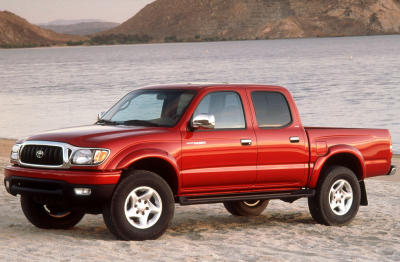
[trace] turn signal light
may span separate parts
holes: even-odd
[[[107,157],[108,155],[108,151],[96,150],[95,153],[93,160],[94,163],[100,163],[104,161]]]

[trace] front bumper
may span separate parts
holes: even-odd
[[[97,213],[101,212],[105,202],[111,199],[114,190],[120,176],[120,172],[99,172],[67,170],[48,170],[25,168],[14,166],[8,166],[5,170],[4,184],[8,193],[15,195],[30,195],[36,202],[47,205],[54,205],[66,207],[75,207],[84,209],[87,213]],[[85,188],[91,192],[87,195],[76,195],[75,188]]]
[[[117,184],[121,175],[121,171],[100,171],[65,169],[45,169],[31,168],[15,166],[7,166],[4,172],[6,178],[10,176],[14,176],[34,178],[63,181],[72,184],[87,184],[91,185],[112,184]]]

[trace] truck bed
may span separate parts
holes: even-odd
[[[304,127],[308,137],[310,148],[310,166],[312,167],[319,158],[327,154],[337,146],[341,146],[345,145],[356,149],[364,161],[365,165],[365,177],[370,177],[387,174],[390,170],[392,154],[391,138],[390,135],[389,130],[383,129],[350,128],[317,127]]]

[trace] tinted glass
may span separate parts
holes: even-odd
[[[240,129],[245,128],[245,121],[242,103],[239,95],[235,92],[214,92],[205,96],[200,103],[194,113],[194,117],[200,114],[214,115],[216,122],[214,129]]]
[[[175,125],[179,121],[195,94],[195,92],[191,90],[141,90],[133,91],[124,97],[106,113],[102,119],[97,123],[104,124],[119,124],[145,126],[161,126],[170,127]]]
[[[277,128],[285,126],[291,123],[292,120],[290,110],[286,99],[282,94],[278,92],[273,92],[257,91],[252,93],[252,98],[257,120],[258,127],[263,128]]]
[[[133,119],[144,120],[156,119],[161,118],[162,109],[164,104],[164,99],[157,99],[157,93],[145,93],[137,96],[133,99],[127,99],[124,104],[122,104],[118,111],[114,114],[111,120],[116,121],[124,121]]]

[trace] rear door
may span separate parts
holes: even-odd
[[[215,128],[208,130],[186,130],[183,132],[182,151],[182,168],[181,173],[183,182],[182,185],[184,193],[195,192],[219,192],[236,190],[246,188],[250,188],[254,183],[256,179],[256,167],[257,155],[256,140],[254,132],[249,121],[243,106],[245,101],[246,93],[244,89],[242,90],[211,91],[203,95],[194,112],[192,118],[200,114],[214,115],[215,119]]]
[[[291,189],[305,186],[307,181],[308,165],[308,145],[305,132],[297,115],[297,110],[291,107],[288,98],[292,99],[289,94],[285,94],[279,91],[248,90],[248,95],[250,98],[255,121],[253,124],[257,139],[258,154],[257,161],[257,174],[256,187],[263,188],[270,188]]]

